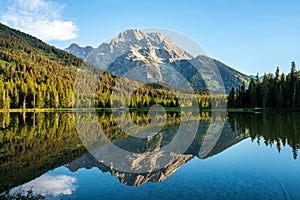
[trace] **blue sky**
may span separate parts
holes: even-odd
[[[296,61],[300,65],[300,1],[294,0],[266,0],[262,1],[250,0],[189,0],[181,1],[153,0],[149,1],[127,0],[92,0],[88,1],[76,0],[0,0],[0,21],[11,26],[40,37],[48,43],[63,49],[73,42],[84,45],[98,46],[101,42],[111,38],[123,30],[131,28],[157,27],[175,30],[191,38],[205,49],[209,56],[213,57],[246,74],[253,74],[267,72],[274,72],[277,65],[285,73],[289,71],[291,61]]]

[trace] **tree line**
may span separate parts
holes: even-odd
[[[113,98],[111,93],[115,92],[123,94],[131,88],[136,88],[137,82],[125,78],[125,84],[117,91],[114,87],[121,78],[100,70],[90,65],[85,63],[80,59],[74,56],[56,48],[48,45],[36,38],[29,35],[0,24],[0,109],[5,110],[13,109],[56,108],[88,107],[94,105],[99,108],[110,107],[113,105],[126,105],[133,108],[150,106],[153,104],[160,104],[166,107],[175,107],[179,106],[179,102],[172,92],[163,86],[153,85],[146,85],[136,90],[129,98]],[[86,95],[84,91],[80,94],[74,94],[73,87],[76,76],[79,72],[84,70],[96,74],[101,74],[97,90],[92,96]],[[197,91],[197,100],[201,108],[206,108],[211,106],[211,98],[207,91]],[[191,106],[190,96],[185,96],[181,106]]]
[[[150,106],[153,104],[160,104],[165,107],[192,106],[189,96],[184,96],[184,101],[179,102],[175,95],[164,86],[151,85],[147,85],[137,89],[131,96],[126,99],[122,98],[112,98],[112,92],[124,93],[137,85],[135,81],[127,79],[119,92],[114,87],[121,78],[100,70],[88,64],[84,64],[82,60],[57,48],[49,46],[40,40],[29,35],[0,24],[0,108],[5,110],[14,109],[43,108],[54,108],[91,107],[93,104],[98,108],[110,107],[113,105],[126,105],[133,108]],[[266,73],[262,82],[257,74],[256,81],[252,78],[248,87],[243,84],[238,88],[232,88],[227,100],[228,107],[235,108],[253,107],[285,109],[286,108],[293,109],[300,108],[300,85],[299,76],[294,62],[292,62],[291,72],[288,75],[280,74],[278,67],[274,76]],[[74,99],[74,96],[79,96],[73,92],[74,82],[79,71],[86,70],[95,73],[102,73],[97,90],[92,97],[81,93],[78,98]],[[212,103],[222,105],[224,100],[223,95],[211,97],[208,91],[205,90],[201,91],[196,91],[197,101],[200,108],[208,108],[212,107]],[[80,68],[83,64],[87,67],[84,69]]]
[[[26,71],[21,76],[12,77],[2,72],[8,80],[4,78],[0,79],[0,109],[6,110],[13,109],[29,109],[56,108],[89,107],[94,105],[98,108],[108,108],[113,105],[119,107],[123,105],[133,108],[149,107],[154,104],[159,104],[165,107],[192,106],[191,97],[187,94],[181,93],[183,101],[179,102],[175,94],[167,88],[163,86],[145,85],[139,88],[131,94],[128,98],[124,94],[129,87],[134,87],[134,81],[128,80],[127,84],[119,90],[114,90],[114,87],[118,81],[119,78],[109,73],[104,73],[101,79],[99,82],[97,90],[94,96],[88,96],[83,93],[78,95],[74,98],[73,86],[75,77],[72,73],[69,80],[62,79],[58,76],[44,81],[39,81]],[[196,92],[197,102],[201,108],[207,108],[211,106],[211,98],[208,92],[204,90]],[[222,96],[218,97],[222,102]],[[113,92],[118,95],[112,95]],[[0,70],[3,69],[0,65]],[[7,67],[5,64],[3,68]]]
[[[253,108],[257,107],[265,109],[271,108],[274,109],[300,109],[300,71],[297,71],[295,62],[292,62],[290,72],[286,76],[283,72],[281,75],[278,66],[274,75],[265,73],[261,81],[258,73],[255,79],[251,79],[248,87],[246,88],[245,84],[243,84],[237,88],[232,87],[227,99],[227,106],[230,108]]]

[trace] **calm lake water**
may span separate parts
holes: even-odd
[[[117,117],[112,112],[86,113],[62,113],[0,113],[0,191],[9,190],[13,192],[30,189],[50,199],[228,199],[300,199],[300,161],[297,157],[300,141],[300,113],[269,113],[265,114],[245,113],[229,113],[213,116],[209,113],[194,114],[188,113],[188,123],[181,124],[183,114],[177,113],[170,113],[152,116],[142,112],[119,113]],[[175,139],[181,127],[186,131],[195,130],[192,140],[181,154],[169,152],[166,147]],[[119,157],[106,147],[112,144],[118,148],[134,153],[127,156]],[[96,124],[102,131],[102,135],[93,134],[93,130],[97,130]],[[151,152],[160,152],[150,157],[144,156]],[[147,165],[147,170],[143,172],[143,165]],[[152,133],[145,136],[145,130]],[[154,126],[150,127],[151,122],[155,122]],[[167,156],[167,161],[161,159]],[[126,133],[131,130],[131,134]]]

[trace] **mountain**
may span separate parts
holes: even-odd
[[[115,61],[119,57],[129,52],[136,52],[138,56],[139,51],[143,49],[151,49],[152,51],[159,52],[160,50],[164,50],[165,55],[156,53],[154,54],[150,52],[151,55],[153,55],[153,59],[157,62],[161,59],[167,59],[171,61],[182,59],[187,59],[192,58],[192,55],[188,53],[176,45],[172,40],[160,33],[147,33],[137,29],[132,29],[121,32],[117,38],[113,39],[108,43],[103,43],[96,48],[87,55],[86,60],[90,63],[103,69],[107,69],[108,65]]]
[[[96,106],[101,107],[111,107],[110,100],[113,87],[118,79],[118,77],[97,68],[89,64],[83,62],[83,60],[65,51],[56,48],[47,44],[35,37],[17,30],[11,28],[0,23],[0,94],[1,98],[0,105],[1,110],[17,109],[48,108],[57,108],[88,107],[92,105],[91,98],[95,100]],[[101,75],[101,80],[98,78],[99,90],[94,94],[87,94],[86,88],[80,92],[75,93],[78,98],[74,99],[74,83],[79,72],[96,74]],[[147,87],[144,92],[155,94],[157,93],[161,94],[161,99],[174,99],[170,92],[165,90],[155,91],[155,88]],[[126,83],[125,89],[135,88],[138,82],[127,79],[123,79]],[[136,101],[142,98],[136,98],[133,102],[132,107],[136,107]],[[124,88],[117,92],[124,93]],[[76,49],[75,43],[71,48]]]
[[[84,58],[90,63],[116,75],[123,76],[128,72],[138,66],[142,66],[146,64],[150,64],[154,67],[145,67],[140,74],[144,74],[147,77],[151,77],[153,81],[169,80],[173,78],[171,73],[163,73],[162,67],[165,65],[173,67],[187,79],[195,89],[206,89],[207,87],[202,76],[205,75],[205,80],[213,80],[213,76],[209,75],[208,69],[218,68],[221,76],[224,81],[226,91],[229,92],[232,86],[237,88],[244,81],[246,85],[250,82],[250,78],[234,69],[215,59],[202,55],[195,57],[186,51],[179,47],[169,38],[160,33],[147,33],[136,29],[132,29],[121,32],[118,37],[113,39],[109,42],[103,43],[93,50]],[[68,47],[68,51],[74,55],[78,55],[78,50],[74,51]],[[133,79],[141,81],[142,77],[137,75],[136,77],[130,76]],[[193,63],[197,63],[201,66],[195,66],[200,69],[197,71],[193,65]]]
[[[67,48],[63,50],[66,51],[66,52],[71,53],[77,57],[81,59],[85,60],[87,56],[94,48],[90,46],[82,47],[81,47],[77,44],[75,43],[73,43]]]

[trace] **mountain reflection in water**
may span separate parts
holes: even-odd
[[[197,133],[192,143],[184,153],[171,155],[170,162],[158,170],[150,171],[141,173],[137,170],[137,173],[120,171],[114,168],[114,162],[109,165],[102,160],[98,160],[90,154],[82,143],[82,137],[96,139],[87,135],[81,135],[80,138],[76,131],[73,113],[62,112],[58,113],[47,113],[0,113],[1,128],[0,137],[0,192],[25,183],[34,179],[51,170],[61,166],[65,166],[73,172],[83,168],[89,169],[96,167],[103,172],[108,172],[117,177],[121,183],[131,186],[138,186],[147,182],[159,182],[163,181],[169,177],[179,168],[196,157],[203,159],[216,155],[245,139],[250,138],[259,145],[264,145],[277,148],[280,154],[282,146],[288,146],[292,149],[291,157],[297,160],[297,152],[300,142],[300,134],[297,134],[297,130],[300,130],[300,124],[296,122],[300,121],[300,113],[265,114],[241,113],[227,113],[226,119],[211,118],[211,114],[207,112],[196,115],[190,114],[190,120],[199,120],[199,124]],[[115,122],[113,114],[109,112],[100,112],[96,114],[98,122],[103,129],[107,138],[116,145],[129,151],[141,153],[145,152],[162,150],[164,146],[168,144],[176,132],[180,122],[180,114],[176,113],[168,113],[166,122],[159,133],[143,140],[133,136],[129,136],[119,129]],[[209,125],[212,120],[225,120],[224,126],[221,134],[214,147],[204,156],[199,154],[204,137],[208,134]],[[124,113],[118,117],[125,119],[130,119],[140,126],[147,126],[151,120],[146,112],[132,112],[129,114]],[[128,162],[135,163],[155,163],[158,157],[146,161],[139,157],[128,157]],[[132,170],[139,169],[136,165],[132,165]],[[81,120],[86,120],[86,113]]]

